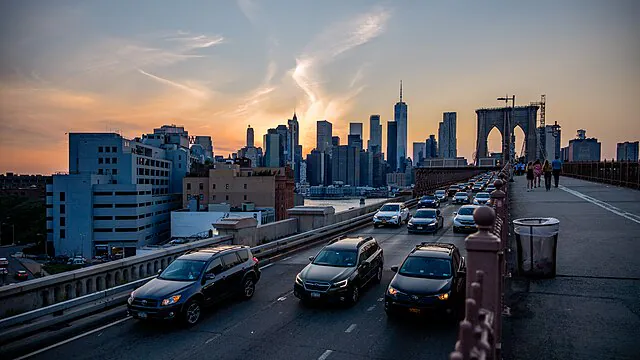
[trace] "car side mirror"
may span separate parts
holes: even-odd
[[[211,280],[215,278],[215,274],[211,273],[206,273],[204,278],[207,280]]]
[[[162,271],[162,269],[160,269],[157,271],[157,275],[160,275]]]
[[[457,212],[453,212],[454,217],[456,214],[457,216]]]
[[[315,256],[309,256],[309,258],[308,258],[311,263],[315,258]]]
[[[399,268],[399,266],[398,265],[394,265],[392,266],[391,267],[391,271],[397,273]]]

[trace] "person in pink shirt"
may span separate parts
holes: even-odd
[[[534,187],[540,187],[542,172],[542,165],[539,159],[537,159],[534,163],[533,167],[534,169]]]

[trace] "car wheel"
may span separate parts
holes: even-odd
[[[201,315],[201,306],[199,301],[193,299],[188,301],[184,308],[183,314],[183,319],[184,323],[188,326],[192,326],[196,324],[199,320]]]
[[[374,280],[375,283],[378,284],[381,282],[383,274],[383,266],[380,266],[378,269],[376,276]]]
[[[359,295],[360,290],[358,285],[353,285],[351,290],[350,295],[349,301],[350,305],[353,305],[357,303],[359,299],[360,295],[360,293]]]
[[[242,290],[242,298],[246,300],[252,298],[255,292],[255,282],[252,276],[249,276],[244,280]]]

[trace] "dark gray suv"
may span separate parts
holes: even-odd
[[[178,257],[162,271],[159,275],[131,293],[128,303],[128,313],[135,318],[144,320],[149,319],[157,319],[168,320],[179,318],[188,325],[194,325],[200,318],[202,307],[232,296],[239,296],[244,299],[249,299],[254,295],[255,285],[260,278],[260,272],[257,259],[253,256],[248,246],[227,245],[197,250]]]

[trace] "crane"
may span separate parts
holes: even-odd
[[[546,128],[545,130],[546,122],[545,114],[546,106],[546,95],[542,93],[540,102],[531,102],[530,105],[536,106],[540,106],[540,113],[539,128],[538,145],[540,157],[543,159],[547,159],[546,148]]]

